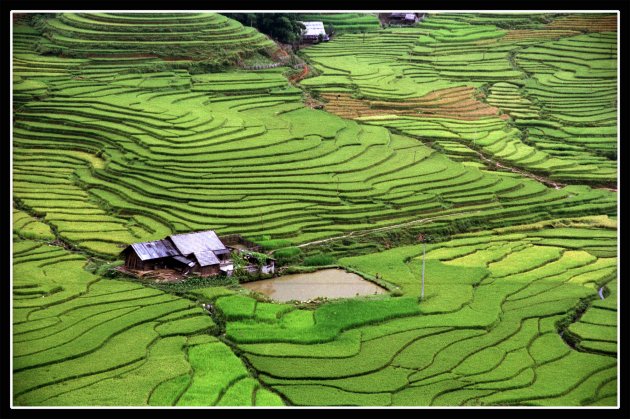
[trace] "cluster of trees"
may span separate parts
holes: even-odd
[[[297,21],[297,15],[288,13],[226,13],[225,16],[236,20],[246,26],[251,26],[255,28],[259,31],[283,43],[293,44],[301,39],[301,32],[305,26]]]

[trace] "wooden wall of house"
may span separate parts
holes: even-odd
[[[134,251],[130,251],[126,253],[125,263],[125,267],[129,269],[133,269],[142,270],[144,269],[144,263],[137,255]]]
[[[217,264],[215,265],[211,265],[203,267],[199,267],[197,264],[197,270],[196,272],[201,276],[207,276],[216,275],[220,273],[220,266],[221,265]]]
[[[128,251],[125,258],[125,267],[129,269],[142,270],[149,270],[165,268],[169,267],[169,264],[167,258],[151,259],[153,260],[142,261],[137,255],[134,251]]]

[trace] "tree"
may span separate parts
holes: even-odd
[[[225,16],[236,20],[244,25],[254,27],[263,33],[283,43],[292,43],[300,39],[302,30],[306,27],[298,22],[296,14],[286,13],[226,13]]]

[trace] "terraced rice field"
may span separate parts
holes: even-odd
[[[407,246],[376,254],[342,259],[339,263],[382,278],[404,290],[401,297],[376,297],[325,304],[314,311],[297,309],[289,304],[262,303],[226,289],[216,288],[194,292],[203,301],[213,300],[226,322],[226,339],[237,346],[267,388],[248,375],[243,363],[219,340],[202,332],[215,331],[217,326],[195,303],[132,283],[102,279],[81,269],[85,258],[28,239],[14,243],[14,379],[16,404],[42,405],[210,405],[280,405],[283,399],[297,405],[474,405],[497,404],[568,405],[616,404],[616,345],[610,331],[616,317],[607,313],[616,308],[616,222],[605,217],[589,217],[464,234],[428,247],[426,255],[426,298],[418,304],[421,245]],[[569,325],[573,348],[563,341],[558,332],[579,303],[588,306],[580,321]],[[596,290],[605,285],[612,292],[600,301]]]
[[[617,62],[616,15],[586,15],[547,17],[552,22],[545,25],[534,19],[519,23],[518,29],[502,29],[508,23],[512,28],[517,22],[504,17],[458,14],[437,14],[430,16],[417,27],[387,30],[364,35],[350,34],[339,36],[334,43],[317,45],[304,51],[323,75],[301,82],[304,86],[320,94],[328,102],[326,109],[341,116],[395,129],[401,132],[440,145],[448,151],[455,140],[460,148],[477,150],[498,161],[569,183],[613,184],[616,178]],[[467,94],[464,101],[452,93],[476,90],[478,95]],[[461,123],[461,118],[477,121]]]
[[[610,16],[432,14],[417,27],[380,30],[376,16],[353,14],[308,17],[332,23],[340,34],[331,42],[307,48],[303,53],[320,74],[292,87],[280,68],[254,71],[216,67],[277,48],[268,38],[219,14],[154,14],[62,13],[36,27],[16,21],[13,33],[13,404],[20,406],[209,406],[352,405],[363,406],[520,405],[617,405],[617,194],[599,186],[616,183],[616,24]],[[351,255],[336,252],[334,263],[395,289],[396,293],[304,305],[271,303],[236,286],[214,286],[170,292],[108,275],[105,267],[129,243],[159,239],[173,233],[215,229],[219,235],[238,233],[268,248],[317,248],[317,241],[350,242]],[[351,242],[357,237],[386,232],[427,233],[426,296],[420,301],[421,244],[365,254],[392,244]],[[324,111],[303,104],[307,95],[319,95],[327,102]],[[566,183],[554,188],[521,173],[525,172]],[[474,232],[451,235],[472,225]]]
[[[126,243],[159,238],[171,231],[187,231],[213,228],[222,234],[239,233],[253,238],[262,234],[296,243],[423,218],[478,220],[500,217],[533,221],[547,214],[615,212],[615,194],[582,186],[553,191],[536,182],[459,164],[470,159],[472,151],[459,141],[456,132],[478,139],[476,143],[509,158],[512,148],[521,154],[542,153],[519,143],[517,127],[504,133],[505,119],[481,117],[497,109],[475,100],[471,88],[452,88],[447,99],[431,92],[413,104],[428,110],[435,101],[442,103],[442,110],[424,119],[420,130],[414,117],[401,116],[394,121],[374,120],[366,125],[302,106],[302,91],[289,85],[279,69],[202,74],[190,74],[187,70],[174,68],[137,73],[158,58],[110,58],[50,59],[52,70],[43,71],[35,49],[41,39],[33,29],[17,26],[15,41],[15,75],[47,85],[48,96],[21,104],[16,114],[14,128],[14,198],[55,227],[64,241],[104,257],[114,257]],[[410,135],[434,135],[454,161],[408,136],[393,134],[378,123]],[[463,107],[479,104],[465,119],[448,119]],[[408,39],[411,44],[419,35],[412,29],[394,40]],[[543,160],[540,166],[551,167],[554,159]]]
[[[576,351],[560,338],[557,328],[580,301],[593,301],[579,323],[570,324],[569,330],[575,330],[598,317],[602,306],[614,307],[614,299],[599,300],[596,289],[605,284],[614,284],[617,263],[614,224],[605,229],[585,220],[569,228],[552,228],[548,225],[501,229],[457,236],[450,241],[428,246],[426,256],[426,299],[417,306],[422,247],[418,245],[399,248],[377,254],[341,259],[340,263],[373,274],[379,273],[386,280],[404,289],[404,296],[396,299],[372,299],[362,304],[339,303],[327,305],[313,312],[287,311],[273,324],[255,322],[255,309],[248,317],[227,324],[227,336],[238,343],[249,361],[260,373],[259,378],[297,404],[376,405],[484,405],[492,404],[553,405],[616,404],[616,373],[615,344],[610,344],[609,319],[587,324],[591,327],[580,336]],[[374,321],[378,311],[386,312],[390,319]],[[610,351],[589,349],[607,347]]]
[[[73,56],[118,56],[128,54],[142,54],[193,59],[224,58],[239,52],[268,48],[275,49],[275,44],[252,28],[243,26],[238,22],[218,14],[199,13],[63,13],[57,18],[48,20],[43,32],[46,39],[39,42],[38,49],[43,52],[52,51]]]
[[[207,333],[216,333],[217,326],[206,312],[191,301],[132,282],[105,279],[84,270],[86,259],[61,248],[30,240],[14,242],[13,265],[13,395],[15,405],[73,406],[180,405],[277,405],[282,403],[278,396],[261,387],[249,374],[245,365],[224,343]]]

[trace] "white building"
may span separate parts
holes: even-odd
[[[419,14],[414,13],[410,12],[400,12],[396,13],[390,13],[389,18],[390,22],[394,23],[413,24],[418,22],[422,18],[424,14]],[[421,17],[417,16],[421,15]]]
[[[302,40],[317,40],[321,33],[323,41],[328,41],[329,38],[325,31],[323,22],[313,21],[307,22],[300,22],[306,27],[302,32]]]

